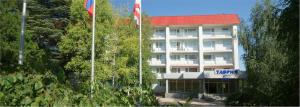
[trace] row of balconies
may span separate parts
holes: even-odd
[[[199,65],[199,61],[197,60],[192,60],[176,61],[172,61],[171,59],[170,64],[172,66],[197,66]],[[232,60],[217,60],[219,61],[213,60],[215,61],[204,61],[204,66],[219,66],[224,65],[222,66],[229,65],[233,65],[233,64]],[[149,62],[150,66],[165,66],[166,62],[165,60],[150,60]]]
[[[198,53],[198,49],[194,48],[171,48],[170,51],[172,53]],[[203,52],[211,53],[212,52],[232,52],[232,48],[222,47],[224,48],[205,48],[204,47]],[[164,53],[166,52],[165,48],[155,48],[150,52],[155,53]]]
[[[215,32],[203,32],[203,39],[217,39],[232,38],[232,37],[231,34],[232,36],[231,32],[227,31],[227,32],[222,31],[219,31]],[[169,39],[198,39],[198,33],[194,34],[192,34],[186,35],[182,34],[176,35],[169,35]],[[166,34],[164,33],[155,33],[151,39],[154,40],[161,40],[165,39]]]
[[[232,50],[232,41],[230,40],[205,40],[203,43],[203,48],[204,52],[231,52]],[[183,41],[171,41],[170,46],[170,51],[173,52],[198,52],[199,48],[198,47],[198,41],[190,40],[187,40]],[[155,41],[157,42],[153,42],[152,47],[152,52],[156,53],[156,52],[160,53],[165,52],[166,48],[166,43],[163,41]]]

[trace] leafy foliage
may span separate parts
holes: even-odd
[[[294,24],[291,24],[291,22],[285,22],[282,20],[290,19],[290,21],[298,22],[298,4],[296,7],[297,2],[291,0],[286,0],[288,4],[286,6],[282,11],[280,8],[275,6],[270,0],[264,0],[264,2],[257,2],[256,6],[252,9],[251,20],[251,27],[244,24],[241,25],[241,36],[240,40],[245,50],[244,58],[246,62],[246,68],[248,75],[247,83],[245,87],[243,87],[242,91],[228,98],[227,104],[232,105],[293,105],[299,105],[298,99],[299,86],[298,88],[299,80],[299,76],[298,67],[299,62],[298,58],[298,51],[293,51],[298,49],[299,42],[291,39],[291,38],[295,39],[298,38],[299,32],[294,29],[285,29],[295,27],[298,29],[298,25]],[[291,12],[285,13],[292,8],[295,14],[286,16]],[[286,37],[283,40],[283,36]]]
[[[28,13],[25,37],[25,63],[21,66],[16,64],[17,62],[20,25],[20,12],[22,8],[22,4],[16,0],[5,0],[0,2],[0,63],[0,105],[7,106],[63,106],[120,106],[149,105],[157,105],[158,103],[150,87],[154,77],[150,71],[146,61],[150,54],[149,49],[149,36],[152,32],[149,22],[145,16],[143,31],[143,69],[144,75],[143,80],[144,82],[143,87],[138,87],[138,53],[138,30],[132,22],[128,25],[121,22],[129,18],[112,14],[112,10],[108,0],[103,0],[97,1],[97,8],[96,41],[96,84],[93,99],[90,99],[90,76],[90,69],[91,19],[82,5],[84,0],[28,0]],[[110,83],[114,75],[115,79],[115,86]],[[141,97],[142,103],[138,102]]]

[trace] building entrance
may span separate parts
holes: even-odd
[[[236,89],[236,85],[234,80],[215,80],[211,79],[213,80],[205,80],[205,92],[211,94],[228,94],[226,93],[234,92]]]

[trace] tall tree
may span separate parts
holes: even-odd
[[[71,1],[69,0],[27,0],[28,2],[27,11],[28,9],[27,26],[26,31],[33,36],[34,41],[38,43],[39,47],[43,48],[49,57],[48,56],[49,61],[53,61],[57,62],[61,60],[60,52],[59,51],[57,46],[57,42],[59,42],[61,37],[66,33],[65,29],[68,24],[69,20],[69,5]]]
[[[52,71],[54,67],[47,64],[46,54],[43,49],[39,48],[38,44],[34,42],[30,33],[25,33],[25,43],[26,41],[25,50],[25,63],[21,66],[17,65],[18,52],[19,44],[20,23],[21,19],[20,17],[22,8],[22,2],[19,2],[19,0],[2,0],[0,3],[0,20],[1,18],[0,27],[0,60],[1,64],[0,69],[0,105],[5,106],[18,106],[22,105],[41,106],[52,106],[55,104],[78,104],[81,102],[75,102],[76,96],[78,94],[69,89],[69,85],[64,84],[64,79],[63,73],[61,69],[57,69],[56,71]]]
[[[143,105],[151,105],[155,104],[156,100],[150,88],[150,84],[153,80],[153,74],[151,73],[147,64],[147,60],[149,56],[149,38],[152,32],[149,21],[145,21],[143,37],[143,53],[144,89],[138,88],[138,34],[138,30],[132,21],[128,21],[129,17],[124,17],[114,14],[110,4],[108,0],[97,1],[96,14],[96,21],[95,50],[95,73],[96,77],[95,79],[96,83],[94,97],[94,101],[96,105],[136,105],[139,97],[143,92]],[[71,6],[71,10],[70,14],[71,22],[68,27],[67,35],[63,36],[62,40],[59,44],[63,56],[67,58],[67,63],[64,67],[74,80],[73,83],[77,91],[85,94],[89,94],[90,84],[90,74],[91,66],[90,60],[91,50],[91,17],[89,17],[83,6],[84,1],[80,0],[73,0]],[[111,82],[114,76],[115,84],[112,87]]]
[[[85,85],[87,88],[79,88],[88,92],[90,83],[89,76],[90,78],[91,63],[90,65],[91,53],[91,29],[92,31],[91,22],[91,17],[89,17],[86,11],[83,6],[84,2],[83,0],[73,0],[71,6],[71,13],[70,11],[71,22],[68,27],[66,35],[62,37],[62,41],[59,44],[60,50],[65,58],[67,62],[64,68],[71,74],[77,78],[77,80],[84,81],[81,85]],[[95,73],[97,81],[104,81],[110,79],[108,75],[112,75],[110,62],[113,58],[113,55],[110,49],[114,46],[112,43],[113,32],[112,26],[114,22],[113,20],[112,11],[108,0],[97,1],[96,14],[96,19],[95,50]]]
[[[245,53],[244,57],[248,76],[247,81],[246,87],[242,87],[244,91],[232,96],[227,100],[227,104],[232,105],[299,105],[299,93],[298,95],[299,89],[298,85],[299,81],[298,68],[299,68],[298,51],[294,51],[298,49],[299,43],[294,39],[297,39],[299,34],[298,30],[299,28],[298,24],[294,24],[299,21],[298,12],[298,3],[287,0],[284,3],[283,9],[277,6],[275,6],[271,0],[265,0],[262,2],[258,1],[254,8],[252,9],[251,20],[250,19],[251,25],[250,26],[243,24],[241,26],[241,32],[240,36],[241,43],[245,49]]]
[[[286,105],[299,105],[299,53],[299,0],[282,0],[281,4],[283,8],[281,11],[281,15],[279,17],[279,22],[280,26],[279,30],[278,41],[282,41],[281,45],[283,46],[282,50],[285,55],[286,53],[288,60],[288,61],[284,67],[282,71],[282,75],[283,81],[279,84],[281,84],[281,88],[280,89],[283,94],[281,98],[284,99],[282,103]]]

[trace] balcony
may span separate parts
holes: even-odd
[[[198,34],[196,33],[197,34],[184,35],[185,34],[181,35],[170,35],[170,39],[173,40],[180,40],[185,39],[183,40],[190,39],[198,39]]]
[[[165,34],[163,33],[161,34],[154,34],[151,38],[151,40],[164,40],[165,38]]]
[[[209,53],[218,52],[232,52],[233,51],[231,47],[217,47],[219,48],[213,47],[204,47],[203,50],[203,52]]]
[[[204,60],[204,66],[233,66],[233,61],[231,60]]]
[[[171,47],[171,52],[176,53],[197,53],[198,51],[198,47],[182,48],[177,48]]]
[[[165,48],[152,48],[151,52],[154,53],[165,53]]]
[[[203,42],[203,46],[204,52],[231,52],[232,50],[232,40],[204,40]]]
[[[228,39],[232,38],[232,35],[230,31],[218,31],[216,32],[203,32],[203,39]]]
[[[166,62],[166,60],[150,60],[149,63],[150,66],[165,66]]]
[[[198,59],[193,59],[195,60],[177,60],[179,61],[175,60],[171,60],[171,66],[198,66],[199,62]]]
[[[170,32],[170,39],[198,39],[198,32],[197,28],[173,28],[175,29],[171,29]]]

